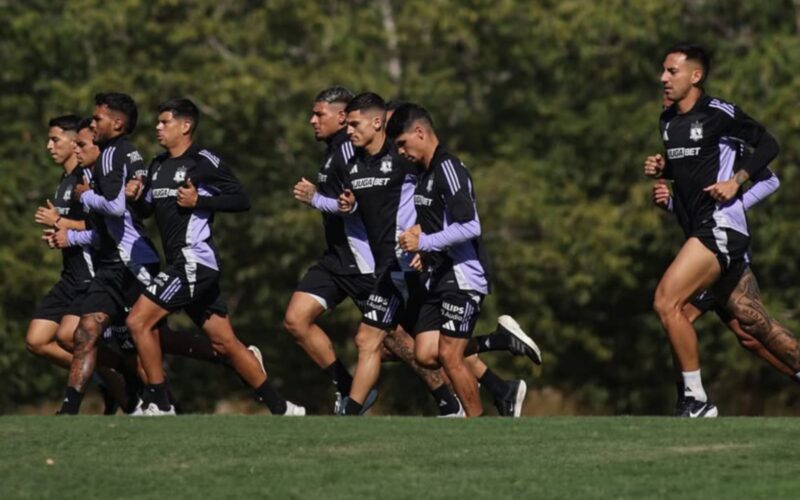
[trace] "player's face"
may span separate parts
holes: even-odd
[[[191,127],[191,123],[183,118],[175,117],[171,111],[165,111],[159,114],[158,121],[156,127],[158,144],[165,148],[170,148],[176,146],[188,133]]]
[[[93,134],[89,127],[79,130],[75,140],[75,148],[74,150],[79,163],[82,167],[90,167],[96,162],[100,152],[99,148],[93,141]]]
[[[93,139],[96,144],[100,144],[116,136],[116,130],[120,129],[124,123],[120,123],[121,120],[118,114],[109,109],[106,105],[95,106],[90,127],[93,133]]]
[[[400,135],[395,138],[394,142],[399,154],[412,162],[417,163],[421,162],[423,158],[424,148],[425,144],[424,139],[424,133],[419,126],[414,126],[409,130]]]
[[[355,110],[347,114],[346,122],[348,135],[352,143],[357,147],[364,147],[372,142],[378,132],[382,129],[383,123],[383,118],[380,112],[368,111],[365,113],[360,110]]]
[[[687,96],[695,84],[699,83],[702,78],[702,68],[695,62],[686,59],[686,55],[682,53],[672,53],[667,55],[663,64],[663,70],[661,76],[661,80],[664,90],[664,98],[674,102],[680,101]]]
[[[324,140],[336,133],[344,126],[345,120],[344,105],[340,103],[315,102],[312,111],[311,117],[309,121],[314,130],[316,140]]]
[[[74,153],[74,133],[64,131],[62,128],[55,126],[49,128],[48,136],[47,149],[56,164],[63,165]]]

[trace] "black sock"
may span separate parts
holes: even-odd
[[[338,359],[329,366],[324,369],[324,370],[330,377],[336,387],[338,392],[344,396],[350,393],[352,381],[352,377],[345,366]]]
[[[496,399],[504,398],[508,394],[509,388],[507,382],[493,373],[491,369],[487,367],[487,369],[483,376],[478,379],[481,386],[486,387]]]
[[[431,393],[436,401],[441,415],[453,414],[459,411],[460,404],[457,398],[451,389],[447,384],[443,384],[439,387],[431,391]]]
[[[677,399],[679,401],[683,400],[685,393],[685,389],[683,381],[677,381],[676,383]]]
[[[255,398],[257,402],[265,404],[270,410],[272,414],[279,415],[286,414],[287,404],[285,399],[270,383],[267,379],[260,387],[255,390]]]
[[[480,353],[492,351],[509,350],[511,342],[511,339],[509,335],[497,334],[491,334],[489,335],[474,337],[477,349],[476,352]]]
[[[143,399],[145,408],[150,403],[155,403],[161,411],[168,411],[171,406],[166,381],[159,384],[152,384],[144,386]]]
[[[360,414],[362,410],[363,405],[348,397],[346,401],[344,415],[353,416],[361,415]]]
[[[75,415],[79,413],[79,409],[83,398],[83,393],[72,387],[68,386],[66,389],[65,398],[59,411],[58,414],[65,415]]]

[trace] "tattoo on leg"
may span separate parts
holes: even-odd
[[[410,348],[403,340],[400,333],[396,331],[388,332],[384,342],[389,351],[390,351],[401,360],[412,368],[430,389],[435,389],[441,386],[445,381],[442,375],[442,370],[438,369],[434,370],[423,367],[416,362],[416,358],[413,351],[413,347]]]
[[[748,269],[743,275],[728,301],[728,309],[740,323],[743,330],[758,340],[775,356],[797,372],[800,371],[800,346],[794,336],[786,328],[769,316],[762,302],[757,282],[752,272]]]
[[[87,330],[84,325],[80,325],[75,334],[73,360],[70,367],[68,385],[83,393],[95,369],[97,356],[97,342],[105,327],[108,320],[108,316],[101,313],[96,313],[90,316],[94,324]]]

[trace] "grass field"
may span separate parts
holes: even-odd
[[[696,422],[669,418],[614,417],[447,420],[428,418],[379,417],[355,418],[314,417],[295,419],[264,416],[186,416],[159,419],[84,416],[80,417],[0,417],[0,498],[304,498],[407,498],[411,499],[538,498],[800,498],[800,419],[729,418]]]

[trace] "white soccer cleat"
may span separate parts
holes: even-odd
[[[166,416],[175,416],[176,414],[174,406],[171,404],[168,410],[161,410],[156,403],[149,403],[149,405],[144,409],[143,416],[153,417]]]
[[[511,350],[516,354],[523,354],[529,357],[531,361],[538,365],[542,365],[542,359],[541,352],[538,346],[531,337],[527,335],[514,318],[508,315],[501,315],[498,319],[499,330],[503,331],[511,336],[522,344],[521,348],[516,348],[513,344]]]
[[[249,345],[247,348],[254,356],[259,363],[260,366],[263,373],[266,375],[267,373],[264,365],[262,353],[258,347],[254,345]]]
[[[136,417],[142,416],[145,416],[143,404],[143,399],[139,398],[136,406],[132,412],[127,415],[131,416]]]
[[[287,400],[286,403],[286,411],[281,415],[286,416],[290,416],[299,417],[306,416],[306,409],[302,406],[293,403]]]

